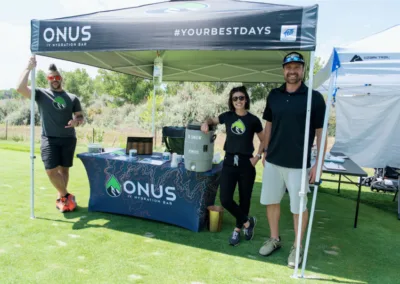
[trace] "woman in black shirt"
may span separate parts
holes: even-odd
[[[240,232],[243,227],[246,240],[251,240],[254,235],[254,230],[256,223],[256,218],[248,216],[250,208],[251,198],[254,183],[256,174],[255,166],[262,156],[262,142],[255,158],[253,157],[254,147],[253,142],[254,134],[257,134],[261,143],[263,129],[260,119],[249,112],[250,106],[250,98],[245,87],[242,86],[234,88],[230,91],[228,105],[230,110],[221,114],[215,118],[209,118],[202,124],[201,129],[206,134],[209,130],[209,125],[225,124],[226,128],[226,139],[224,147],[226,154],[224,159],[220,182],[220,199],[222,206],[236,218],[236,226],[229,240],[229,244],[235,246],[239,244],[240,240]],[[239,190],[239,204],[236,203],[233,198],[237,183]]]

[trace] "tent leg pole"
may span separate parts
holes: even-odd
[[[320,149],[320,153],[321,153],[318,157],[317,164],[316,179],[314,187],[313,197],[311,210],[310,214],[305,247],[302,266],[301,277],[304,277],[305,268],[307,263],[307,259],[310,240],[314,215],[315,211],[316,202],[322,168],[324,158],[322,154],[324,149],[327,137],[327,131],[330,112],[330,108],[332,99],[333,90],[335,83],[335,79],[336,77],[334,72],[331,75],[330,81],[327,101],[322,135]]]
[[[31,72],[31,103],[30,124],[30,135],[31,143],[30,148],[31,170],[31,214],[30,218],[33,219],[35,218],[34,209],[34,174],[35,144],[35,93],[36,95],[35,88],[35,74],[36,68],[33,68]]]
[[[157,85],[155,84],[154,86],[152,108],[152,134],[154,140],[155,134],[155,113],[156,101],[156,97]]]
[[[299,193],[300,199],[300,210],[298,222],[297,234],[296,251],[295,267],[293,277],[298,279],[298,264],[300,255],[302,228],[303,224],[302,220],[303,216],[304,200],[307,194],[307,190],[305,185],[306,183],[307,164],[308,149],[309,137],[310,123],[311,113],[312,91],[313,72],[315,59],[314,52],[311,52],[310,56],[309,77],[309,85],[307,99],[307,106],[305,128],[304,144],[303,153],[302,174],[301,185],[301,189]]]

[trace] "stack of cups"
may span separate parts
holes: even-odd
[[[178,161],[178,156],[180,156],[176,154],[178,153],[173,153],[172,156],[171,162],[171,166],[172,168],[176,168],[177,167],[179,162]]]
[[[176,167],[181,163],[183,162],[183,156],[176,153],[173,153],[172,158],[171,167]]]
[[[137,159],[137,150],[135,149],[130,149],[129,152],[129,157],[135,160]]]

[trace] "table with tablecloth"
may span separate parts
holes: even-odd
[[[90,196],[88,210],[93,211],[113,213],[138,217],[159,221],[183,227],[196,232],[204,228],[207,216],[207,207],[214,204],[219,184],[219,180],[222,168],[222,162],[214,165],[209,172],[195,172],[186,170],[184,164],[181,163],[174,169],[169,161],[162,163],[162,153],[155,153],[151,156],[140,155],[138,160],[129,157],[122,148],[102,153],[81,153],[77,155],[85,166],[90,186]]]

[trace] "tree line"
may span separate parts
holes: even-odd
[[[63,77],[63,89],[78,96],[82,103],[87,123],[96,127],[111,128],[134,125],[145,130],[151,129],[152,111],[153,81],[121,73],[100,69],[93,79],[88,73],[85,68],[69,71],[60,70]],[[226,110],[228,94],[231,88],[243,84],[228,82],[185,82],[166,82],[156,95],[156,124],[158,128],[167,125],[184,125],[190,121],[201,120],[208,116],[214,116]],[[22,99],[15,89],[0,90],[0,124],[6,121],[14,125],[25,125],[30,123],[30,109],[29,100]],[[261,118],[267,95],[271,89],[280,86],[282,82],[274,83],[243,83],[247,88],[252,100],[251,111]],[[38,70],[36,74],[36,87],[48,88],[45,70]],[[322,67],[321,61],[317,57],[314,74]],[[36,124],[39,125],[41,119],[36,111]]]
[[[83,68],[72,71],[61,71],[64,81],[63,85],[65,90],[78,96],[85,105],[89,104],[99,97],[104,95],[108,96],[115,106],[120,106],[127,103],[135,105],[144,103],[150,95],[153,88],[153,81],[136,77],[131,75],[100,69],[95,78],[91,78],[86,69]],[[248,89],[253,101],[264,99],[267,93],[273,88],[278,86],[283,82],[275,83],[243,83]],[[163,85],[162,92],[169,95],[176,95],[178,89],[183,86],[184,82],[168,82]],[[36,87],[48,88],[48,83],[46,77],[46,72],[42,70],[38,70],[36,74]],[[217,93],[221,93],[229,83],[225,82],[212,82],[208,83],[200,83]],[[8,90],[0,90],[0,99],[13,99],[21,97],[14,88]],[[314,73],[321,69],[322,65],[320,58],[317,57],[315,62]]]

